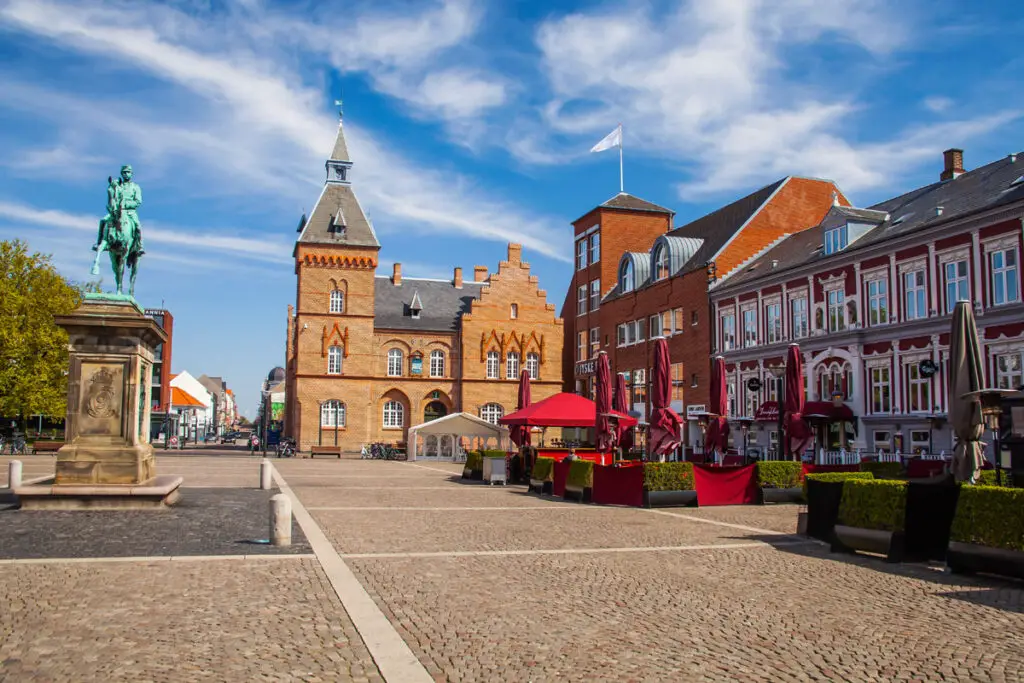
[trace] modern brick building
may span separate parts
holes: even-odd
[[[815,409],[824,416],[817,433],[819,447],[911,452],[952,450],[952,435],[947,420],[947,366],[952,306],[959,300],[973,301],[989,387],[1019,388],[1024,380],[1024,306],[1021,299],[1020,261],[1024,215],[1024,156],[1010,155],[966,173],[961,150],[946,150],[940,181],[866,208],[833,207],[816,227],[790,236],[712,288],[716,339],[714,352],[726,357],[732,414],[753,417],[766,402],[775,402],[775,383],[771,381],[772,368],[782,367],[787,345],[798,342],[803,353],[808,400],[819,402]],[[774,444],[774,425],[764,425],[749,440],[762,450]],[[749,391],[747,381],[757,378],[763,389]]]
[[[660,335],[668,337],[673,379],[672,407],[683,416],[705,410],[708,400],[711,342],[711,327],[708,291],[709,281],[730,275],[785,236],[816,225],[834,203],[846,203],[832,181],[786,177],[684,226],[673,229],[673,212],[622,192],[574,222],[576,269],[562,312],[565,319],[564,379],[567,390],[589,395],[593,392],[593,360],[601,349],[608,352],[613,372],[624,374],[631,394],[632,410],[645,417],[648,413],[648,391],[653,353],[651,340]],[[688,420],[684,443],[696,444],[701,436],[695,419]]]
[[[493,274],[485,266],[475,266],[471,279],[464,279],[461,267],[454,268],[451,280],[406,277],[397,263],[389,275],[377,275],[380,242],[357,199],[349,177],[352,167],[341,123],[333,151],[327,163],[327,182],[308,220],[303,216],[294,252],[297,287],[295,307],[289,307],[287,326],[285,431],[304,451],[315,445],[337,445],[351,453],[372,442],[405,442],[408,427],[454,412],[467,411],[492,421],[515,409],[521,367],[529,370],[533,378],[532,397],[537,401],[560,391],[562,383],[562,321],[523,259],[520,244],[508,244],[507,257]]]

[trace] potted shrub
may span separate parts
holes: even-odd
[[[758,484],[762,503],[789,502],[800,502],[803,498],[801,485],[802,467],[801,463],[793,461],[758,461],[757,466]]]
[[[462,479],[482,480],[483,476],[483,457],[481,451],[468,451],[467,456],[462,475]]]
[[[481,450],[482,462],[482,477],[485,483],[492,485],[497,482],[506,485],[508,481],[508,466],[507,453],[503,450]]]
[[[1024,579],[1024,489],[976,485],[961,487],[946,558],[948,567],[955,573],[966,574],[977,572],[990,573]]]
[[[676,462],[656,463],[651,462],[643,464],[644,484],[643,503],[645,507],[693,505],[697,502],[697,494],[694,486],[693,469],[693,464],[689,462]]]
[[[902,463],[898,462],[863,462],[859,465],[862,472],[871,472],[875,479],[898,479],[905,476]]]
[[[799,527],[803,533],[823,541],[831,542],[842,496],[844,482],[851,479],[873,479],[871,472],[836,472],[831,473],[807,474],[804,479],[804,496],[807,503],[806,523],[800,522]]]
[[[578,459],[570,462],[566,483],[564,497],[576,499],[582,502],[590,502],[592,495],[594,462],[586,460]]]
[[[904,536],[907,493],[907,482],[898,480],[851,480],[844,481],[840,508],[831,551],[865,551],[885,555],[889,562],[901,562],[904,555]]]
[[[538,457],[534,462],[533,469],[530,476],[530,490],[539,493],[552,494],[553,479],[555,459],[548,457]]]

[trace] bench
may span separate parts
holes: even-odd
[[[311,448],[311,458],[315,458],[317,455],[336,456],[339,460],[341,457],[341,446],[323,446],[313,445]]]
[[[62,441],[37,441],[32,444],[32,452],[37,454],[40,453],[56,453],[66,443]]]

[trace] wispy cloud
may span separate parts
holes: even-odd
[[[949,109],[953,106],[954,102],[951,98],[943,96],[929,96],[923,100],[922,105],[930,111],[937,113],[943,112]]]

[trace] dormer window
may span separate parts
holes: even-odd
[[[829,230],[825,234],[825,254],[830,255],[842,250],[848,245],[848,234],[847,225],[842,226]]]
[[[346,230],[346,221],[341,208],[339,207],[336,212],[331,217],[328,229],[329,233],[337,237],[344,237]]]
[[[411,303],[410,304],[410,314],[412,319],[419,319],[421,311],[423,310],[423,306],[417,291],[414,291]]]
[[[668,278],[670,274],[669,259],[669,253],[666,244],[662,243],[656,248],[654,256],[654,280],[659,281]]]
[[[619,275],[619,288],[623,293],[635,290],[635,271],[633,261],[627,259],[621,264]]]

